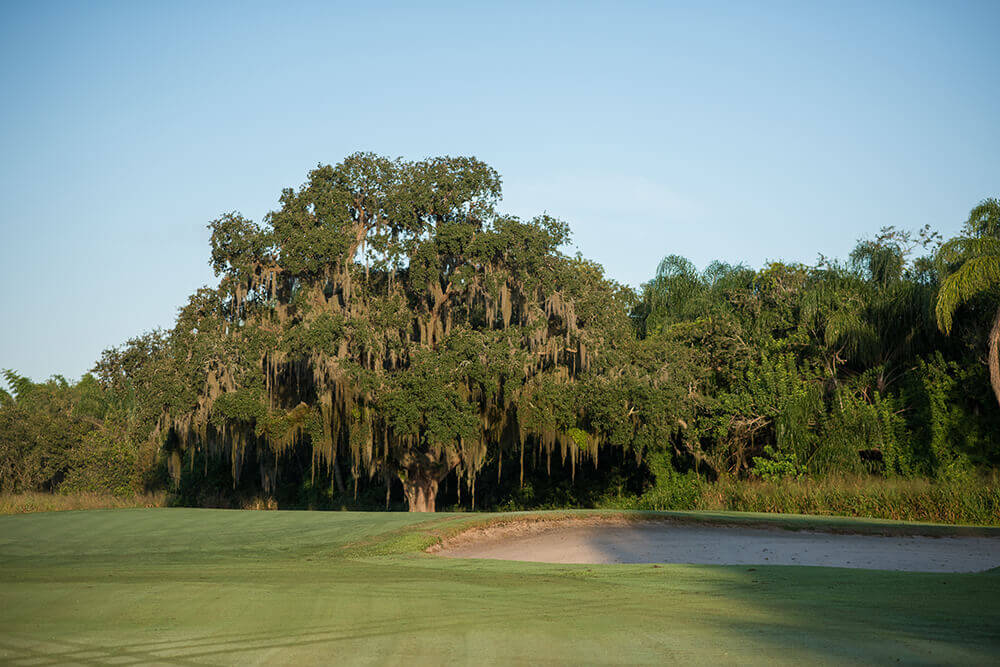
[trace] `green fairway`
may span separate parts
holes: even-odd
[[[804,567],[653,565],[562,565],[443,559],[420,552],[437,531],[449,531],[491,515],[306,512],[254,512],[188,509],[139,509],[0,516],[0,662],[29,665],[74,664],[391,663],[529,663],[798,662],[802,661],[984,663],[1000,661],[1000,574],[922,574]],[[889,524],[852,524],[882,531]]]

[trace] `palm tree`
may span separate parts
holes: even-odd
[[[916,265],[908,256],[916,247],[925,244],[908,232],[884,227],[876,239],[860,241],[850,255],[850,265],[827,265],[817,272],[817,279],[805,295],[803,314],[815,333],[820,334],[825,345],[825,361],[830,378],[834,383],[838,382],[838,364],[846,364],[849,371],[868,377],[866,384],[883,394],[906,373],[914,356],[926,343],[933,330],[933,286],[913,279],[912,274]]]
[[[1000,287],[1000,200],[992,198],[985,200],[972,210],[961,235],[945,243],[937,254],[942,275],[946,275],[941,284],[936,305],[936,315],[939,328],[946,334],[951,332],[954,314],[959,307],[978,295]],[[988,339],[988,363],[991,385],[1000,404],[1000,308],[997,309]]]

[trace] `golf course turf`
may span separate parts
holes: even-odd
[[[511,519],[512,515],[228,511],[179,508],[65,512],[0,517],[0,662],[16,664],[258,664],[601,663],[799,663],[804,661],[869,662],[996,663],[1000,658],[1000,572],[941,574],[792,566],[642,565],[572,565],[441,558],[422,550],[468,527]],[[672,519],[893,534],[998,534],[989,530],[804,517],[675,513]]]

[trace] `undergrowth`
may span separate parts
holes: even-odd
[[[17,494],[0,494],[0,514],[13,514],[73,510],[163,507],[169,505],[167,494],[161,492],[123,496],[106,493],[87,492],[65,493],[26,492]]]
[[[596,508],[630,510],[685,510],[730,511],[838,516],[952,524],[1000,526],[1000,480],[997,476],[936,480],[863,476],[854,477],[749,479],[722,478],[710,484],[694,475],[675,473],[660,476],[660,481],[640,495],[608,495],[594,502]],[[31,492],[20,494],[0,494],[0,514],[73,510],[176,506],[176,498],[162,492],[129,496],[84,492],[70,494]],[[261,510],[279,509],[278,504],[272,498],[249,497],[241,502],[224,504],[203,503],[199,505]],[[508,510],[567,509],[555,507],[508,506],[497,509]]]
[[[937,481],[922,479],[865,477],[830,477],[821,479],[785,478],[741,480],[722,478],[713,483],[706,483],[691,475],[674,474],[637,497],[607,498],[600,503],[600,507],[651,510],[698,510],[804,514],[957,524],[1000,525],[1000,481],[996,477],[984,478],[974,477]]]

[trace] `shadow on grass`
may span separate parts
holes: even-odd
[[[438,572],[433,559],[397,563],[399,580],[421,580],[443,585],[447,574],[466,585],[442,604],[454,613],[420,617],[420,602],[398,589],[382,590],[373,582],[373,596],[394,599],[406,614],[376,615],[361,621],[332,617],[328,623],[290,630],[269,629],[265,618],[261,630],[109,643],[0,634],[0,663],[41,666],[71,663],[92,665],[152,663],[185,666],[237,662],[337,662],[402,660],[401,648],[437,651],[445,638],[507,637],[492,655],[478,655],[480,662],[509,662],[534,658],[533,662],[644,662],[697,660],[736,663],[812,661],[978,663],[996,662],[1000,649],[995,623],[1000,577],[993,575],[920,575],[798,567],[729,568],[710,566],[559,566],[530,564],[515,574],[495,563],[468,561],[465,566]],[[607,655],[585,654],[576,646],[585,643],[606,648]],[[515,577],[525,585],[523,594],[509,597],[509,581]],[[439,659],[470,660],[470,655],[439,654]]]

